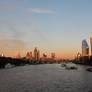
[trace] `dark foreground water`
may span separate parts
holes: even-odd
[[[92,92],[92,72],[85,71],[86,68],[90,66],[84,66],[76,65],[78,66],[78,70],[66,70],[58,64],[46,64],[44,65],[30,65],[22,67],[18,67],[9,69],[6,69],[0,70],[0,92]]]

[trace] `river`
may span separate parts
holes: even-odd
[[[18,67],[13,68],[9,69],[1,69],[0,72],[0,92],[92,92],[92,72],[89,72],[85,70],[87,68],[91,66],[87,66],[77,65],[78,69],[79,70],[67,70],[63,67],[60,66],[60,64],[43,64],[41,65],[29,65]]]

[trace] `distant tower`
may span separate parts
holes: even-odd
[[[55,53],[51,53],[51,58],[54,59],[55,59]]]
[[[32,52],[28,53],[30,54],[30,58],[32,58]]]
[[[40,51],[38,49],[37,54],[37,60],[40,60]]]
[[[19,52],[16,57],[17,58],[21,58],[21,56]]]
[[[83,40],[82,43],[82,56],[89,56],[89,47],[86,40]]]
[[[29,52],[27,52],[26,57],[26,59],[30,59],[30,55]]]
[[[92,55],[92,37],[90,37],[90,41],[91,49],[91,57]]]
[[[32,57],[32,52],[27,52],[26,57],[26,59],[31,59]]]
[[[37,60],[37,56],[38,52],[36,47],[34,50],[34,59]]]

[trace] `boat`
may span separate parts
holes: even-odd
[[[9,63],[5,65],[5,67],[6,69],[11,68],[15,67],[13,66],[15,65],[12,65]]]
[[[77,67],[73,66],[69,67],[66,67],[66,69],[73,70],[77,70]]]
[[[87,68],[86,71],[92,72],[92,68]]]
[[[61,67],[66,67],[66,64],[63,63],[62,65],[61,63]]]
[[[67,64],[69,65],[66,65],[65,69],[72,70],[77,70],[78,69],[76,65],[72,64]]]

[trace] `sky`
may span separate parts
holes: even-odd
[[[18,53],[20,52],[22,56],[25,56],[26,52],[29,51],[33,51],[35,47],[38,47],[42,56],[42,53],[47,53],[48,56],[50,56],[50,53],[55,52],[57,58],[73,58],[75,57],[77,52],[80,52],[81,54],[81,44],[83,39],[85,39],[89,42],[88,43],[90,47],[90,43],[89,39],[92,34],[92,0],[0,0],[0,53],[4,52],[6,56],[14,56]]]

